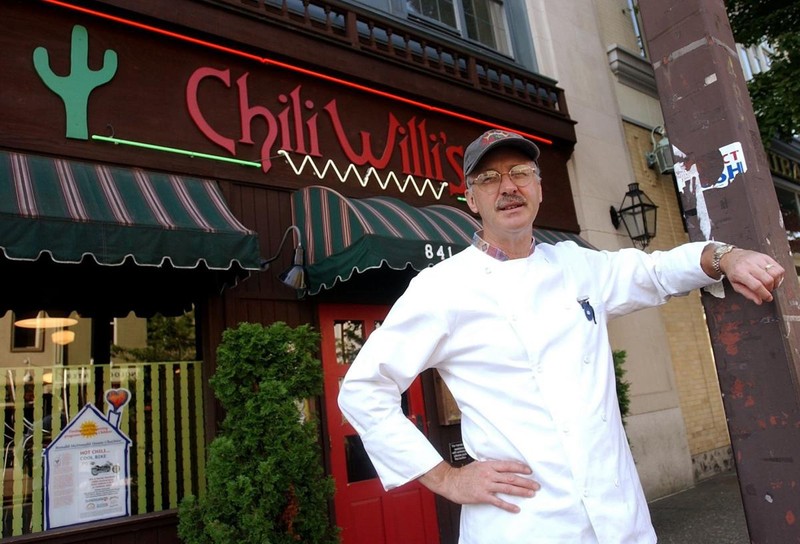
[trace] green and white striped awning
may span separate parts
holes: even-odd
[[[116,266],[132,262],[137,265],[155,267],[167,266],[190,269],[202,265],[211,270],[227,270],[236,267],[246,270],[259,270],[260,259],[257,235],[243,226],[228,208],[215,181],[127,168],[10,152],[0,151],[0,250],[5,258],[14,261],[35,261],[45,254],[56,263],[79,263],[91,259],[102,265]]]
[[[351,278],[353,274],[382,267],[398,270],[409,268],[419,271],[456,253],[469,245],[475,232],[481,229],[479,221],[464,211],[448,205],[435,205],[417,208],[397,199],[386,197],[376,197],[361,199],[348,199],[332,189],[321,186],[311,186],[295,192],[292,197],[294,223],[304,232],[309,289],[308,293],[313,295]],[[587,243],[574,234],[536,228],[534,233],[538,242],[552,243],[570,239],[588,247]]]
[[[385,266],[395,270],[410,268],[419,271],[467,247],[480,224],[466,212],[450,206],[439,205],[417,208],[397,199],[386,197],[376,197],[361,199],[348,199],[332,189],[321,186],[310,186],[296,192],[292,195],[294,221],[304,234],[308,274],[309,294],[332,288],[337,282],[349,280],[353,274]]]

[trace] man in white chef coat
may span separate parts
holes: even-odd
[[[737,292],[758,304],[772,300],[771,292],[783,281],[784,269],[767,255],[715,242],[689,243],[666,252],[625,249],[615,252],[588,250],[568,241],[555,245],[533,243],[533,223],[543,198],[536,145],[518,134],[492,129],[467,146],[464,156],[467,204],[483,221],[469,248],[419,274],[359,352],[341,387],[338,405],[359,434],[386,490],[416,479],[437,494],[461,505],[460,544],[540,544],[655,543],[656,538],[619,412],[607,323],[612,318],[666,302],[669,298],[717,282],[725,275]],[[401,410],[401,394],[422,371],[436,367],[459,405],[464,448],[475,461],[459,468],[450,466]]]

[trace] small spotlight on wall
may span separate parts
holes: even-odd
[[[294,231],[297,237],[297,244],[294,251],[293,263],[291,267],[279,275],[280,281],[286,285],[295,289],[301,292],[306,289],[307,283],[306,279],[307,275],[305,264],[305,252],[301,240],[301,232],[297,226],[291,225],[285,232],[282,238],[277,251],[273,257],[261,261],[261,270],[264,271],[268,270],[271,263],[279,257],[290,232]]]
[[[666,135],[666,131],[664,127],[659,125],[655,127],[651,130],[652,151],[645,153],[648,167],[653,168],[660,174],[668,174],[674,172],[674,162],[669,141]],[[660,133],[661,138],[656,143],[655,134]]]

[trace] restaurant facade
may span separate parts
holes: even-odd
[[[545,200],[534,229],[539,242],[567,240],[608,250],[631,245],[609,220],[608,205],[618,206],[629,182],[637,181],[659,207],[658,235],[647,250],[667,249],[688,240],[672,176],[655,171],[647,158],[663,120],[646,58],[639,58],[630,11],[588,0],[484,2],[287,0],[7,0],[0,8],[4,23],[0,109],[0,379],[5,395],[2,539],[11,542],[177,542],[177,507],[184,495],[204,493],[206,449],[224,417],[208,384],[222,332],[243,322],[309,324],[320,332],[325,393],[311,403],[320,425],[323,464],[338,484],[330,515],[346,542],[456,542],[458,508],[414,484],[387,495],[375,478],[355,433],[334,403],[339,383],[356,353],[416,272],[464,248],[479,225],[464,203],[461,162],[466,145],[488,128],[520,131],[540,146]],[[626,429],[648,500],[677,491],[734,464],[699,292],[616,321],[610,327],[612,347],[626,351],[632,403]],[[404,410],[449,462],[469,461],[460,441],[459,411],[436,374],[428,371],[404,394]],[[796,146],[772,147],[769,158],[791,241],[799,206]],[[305,265],[307,285],[296,290],[283,272],[296,263]]]
[[[2,537],[17,542],[113,542],[142,537],[177,543],[177,506],[183,496],[203,493],[205,451],[223,416],[208,384],[222,332],[242,322],[310,324],[321,333],[320,357],[325,375],[325,394],[316,403],[325,467],[338,484],[331,512],[345,542],[409,541],[452,542],[457,534],[458,508],[418,487],[385,494],[364,459],[360,443],[334,403],[338,384],[357,350],[416,272],[466,247],[479,223],[463,201],[462,156],[467,144],[489,128],[518,130],[539,144],[548,202],[536,220],[539,241],[573,240],[583,246],[568,171],[577,137],[564,92],[552,79],[538,75],[524,2],[458,4],[450,15],[437,3],[350,4],[336,1],[188,0],[7,1],[1,6],[4,24],[0,108],[0,332],[5,410]],[[429,371],[406,392],[404,407],[446,459],[456,464],[468,461],[460,441],[458,410],[438,377]],[[308,283],[301,289],[286,285],[280,272],[294,264],[305,265]],[[383,520],[374,535],[355,528],[365,518]],[[170,349],[155,349],[153,336],[166,330]],[[402,528],[388,521],[399,514]]]

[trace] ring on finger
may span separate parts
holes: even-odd
[[[773,265],[772,264],[768,264],[764,266],[764,269],[768,271],[769,269],[773,267]]]

